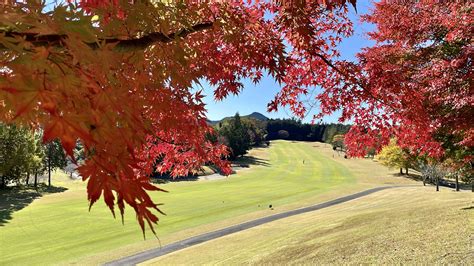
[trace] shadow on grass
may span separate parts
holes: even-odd
[[[411,173],[407,175],[408,174],[392,173],[394,174],[390,174],[394,177],[400,177],[422,182],[423,180],[422,176],[420,174],[416,173]]]
[[[238,168],[247,168],[253,165],[258,165],[268,167],[272,166],[266,159],[262,159],[252,156],[245,155],[236,159],[231,162],[232,166]],[[194,181],[199,181],[199,175],[194,175],[182,176],[174,178],[167,174],[163,174],[161,175],[156,175],[151,178],[151,182],[157,184],[162,184],[171,182]],[[206,166],[213,170],[215,174],[222,174],[219,169],[211,165]],[[232,172],[235,173],[235,171]]]
[[[419,182],[423,182],[423,178],[421,174],[414,172],[416,173],[410,173],[409,175],[405,174],[395,173],[397,174],[392,174],[392,176],[397,177],[402,177],[410,179]],[[439,186],[442,187],[446,187],[454,189],[456,188],[456,185],[455,180],[445,179],[444,178],[439,180]],[[459,190],[472,190],[471,185],[463,182],[459,182]],[[430,186],[436,186],[436,183],[432,180],[427,179],[425,180],[426,186],[432,185]]]
[[[268,160],[264,159],[256,158],[258,157],[244,155],[231,162],[233,164],[239,167],[244,167],[246,168],[251,166],[252,165],[258,165],[268,167],[272,166],[270,165],[272,164],[268,163]]]
[[[199,179],[200,178],[196,175],[193,175],[176,177],[174,178],[169,175],[156,175],[152,177],[151,178],[151,182],[155,184],[162,184],[172,182],[192,181],[198,181]]]
[[[43,195],[63,192],[67,190],[67,188],[61,187],[54,187],[56,186],[49,187],[45,185],[41,184],[36,189],[28,187],[11,187],[0,190],[0,226],[4,226],[8,221],[12,219],[12,214],[26,207],[36,199],[42,197]]]
[[[270,143],[269,142],[267,143],[260,143],[262,144],[252,146],[252,148],[268,148],[270,147]]]

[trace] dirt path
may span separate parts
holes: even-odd
[[[368,195],[382,190],[400,187],[408,187],[406,186],[384,186],[370,189],[322,203],[310,206],[265,217],[243,223],[193,237],[167,245],[163,247],[150,250],[107,263],[104,265],[134,265],[155,258],[186,248],[221,237],[248,229],[254,227],[277,220],[300,214],[318,210],[336,205]]]
[[[225,179],[229,176],[225,176],[218,173],[214,173],[214,174],[199,176],[198,179],[201,180],[216,180]],[[237,167],[232,167],[233,172],[232,175],[233,175],[237,173],[243,171],[248,170],[251,168]]]

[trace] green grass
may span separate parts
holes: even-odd
[[[97,203],[89,214],[84,182],[70,180],[63,174],[58,173],[55,178],[55,185],[68,188],[64,193],[50,193],[36,199],[30,204],[7,215],[8,219],[0,225],[0,265],[19,264],[96,263],[110,260],[191,236],[254,218],[328,199],[353,191],[383,183],[392,183],[405,182],[401,178],[389,176],[377,164],[367,161],[345,160],[341,158],[331,158],[332,151],[326,146],[311,143],[276,141],[268,148],[255,149],[251,154],[258,158],[257,163],[249,169],[243,170],[225,179],[208,181],[173,182],[159,185],[171,193],[152,193],[153,198],[157,201],[166,204],[162,208],[168,215],[162,216],[158,228],[158,235],[161,241],[155,239],[151,233],[147,232],[148,239],[144,242],[132,209],[126,209],[125,225],[122,225],[120,219],[114,220],[103,203]],[[276,207],[274,211],[268,209],[269,203]]]
[[[321,210],[276,221],[179,251],[144,263],[160,265],[220,265],[253,264],[259,265],[314,264],[418,264],[471,264],[474,260],[474,197],[471,192],[455,192],[450,189],[443,189],[439,192],[435,192],[432,187],[417,187],[392,189],[373,194],[366,197]]]

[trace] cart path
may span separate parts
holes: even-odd
[[[238,232],[261,225],[267,223],[292,216],[314,211],[329,207],[369,195],[373,193],[392,188],[411,187],[410,185],[394,185],[392,186],[385,186],[373,188],[325,202],[314,205],[280,213],[268,216],[228,227],[218,230],[206,233],[186,239],[158,248],[152,249],[113,261],[106,263],[105,265],[113,266],[120,265],[134,265],[180,250],[199,244],[218,238]]]

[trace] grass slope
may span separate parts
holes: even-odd
[[[326,145],[314,143],[275,141],[269,148],[254,149],[251,154],[255,157],[251,169],[241,170],[237,174],[221,180],[207,181],[173,182],[161,185],[168,193],[152,193],[154,199],[165,204],[162,208],[168,215],[161,218],[158,228],[159,240],[155,239],[150,232],[146,232],[148,237],[144,242],[132,210],[127,208],[124,226],[119,219],[114,220],[103,203],[97,203],[89,214],[84,182],[70,180],[63,174],[57,174],[54,185],[69,188],[64,193],[49,193],[8,214],[0,226],[0,265],[21,264],[46,264],[69,263],[94,264],[107,261],[206,232],[259,217],[319,202],[379,184],[409,182],[405,179],[388,175],[384,168],[368,160],[346,160],[336,154]],[[274,206],[276,210],[268,210],[269,203]],[[16,209],[11,206],[0,212]],[[14,202],[7,202],[11,205],[18,204]]]
[[[454,192],[446,188],[438,193],[427,187],[399,188],[380,192],[363,198],[326,209],[277,221],[218,239],[152,260],[143,264],[152,265],[166,265],[209,264],[213,265],[260,264],[274,265],[289,264],[401,264],[409,263],[458,264],[471,264],[474,260],[474,196],[469,192]]]

